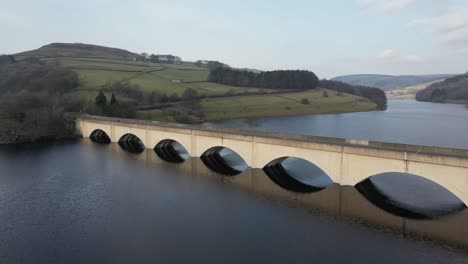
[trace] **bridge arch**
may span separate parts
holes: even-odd
[[[264,144],[262,143],[255,146],[254,165],[255,168],[263,168],[272,162],[286,157],[294,157],[299,158],[313,164],[322,170],[334,183],[341,183],[341,176],[342,154],[339,149],[333,150],[308,149],[302,148]]]
[[[228,176],[234,176],[239,174],[245,171],[248,167],[248,165],[242,157],[234,151],[228,148],[221,146],[217,146],[209,149],[204,152],[200,157],[202,161],[207,167],[216,172]]]
[[[455,196],[466,206],[468,205],[468,198],[461,188],[459,187],[464,185],[458,185],[454,184],[454,180],[460,178],[464,178],[456,174],[451,175],[444,173],[442,177],[433,174],[425,173],[420,174],[416,173],[396,171],[389,171],[385,172],[381,172],[376,174],[371,175],[367,175],[358,182],[352,185],[358,188],[358,185],[364,184],[373,178],[382,175],[395,173],[398,174],[410,175],[408,176],[418,177],[431,182],[443,188]]]
[[[190,155],[184,146],[175,140],[171,139],[163,139],[165,140],[161,140],[155,147],[154,150],[156,153],[162,160],[173,163],[181,163],[188,159]]]
[[[146,148],[142,140],[137,136],[133,134],[129,133],[123,135],[123,136],[119,138],[118,143],[121,148],[129,152],[134,153],[139,153],[143,152]]]
[[[265,166],[263,170],[268,177],[274,182],[280,186],[290,191],[304,193],[318,192],[325,189],[333,183],[330,177],[322,170],[318,166],[303,159],[294,157],[283,157],[272,161]]]
[[[135,136],[142,142],[144,146],[149,146],[147,140],[146,130],[143,128],[130,127],[120,126],[114,126],[114,133],[113,137],[115,141],[115,142],[119,142],[125,136],[130,134]]]
[[[100,144],[109,144],[111,143],[111,139],[109,135],[104,131],[100,129],[95,129],[95,130],[91,132],[89,138],[94,142]]]
[[[388,172],[371,176],[355,185],[356,189],[373,204],[386,211],[393,214],[404,217],[418,219],[430,219],[443,217],[460,211],[466,209],[466,203],[457,195],[442,185],[425,177],[408,173]]]

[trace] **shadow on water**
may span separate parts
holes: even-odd
[[[296,181],[313,187],[313,192],[299,192],[295,190],[289,190],[274,180],[264,170],[247,168],[240,171],[245,165],[236,157],[229,162],[235,165],[241,164],[235,174],[228,171],[219,172],[209,167],[204,159],[190,158],[178,164],[168,163],[160,158],[154,151],[148,150],[136,156],[129,154],[112,144],[111,148],[114,153],[143,162],[148,166],[164,167],[192,177],[218,182],[239,188],[267,199],[301,208],[314,214],[326,215],[350,223],[355,223],[374,229],[384,230],[418,240],[426,240],[456,247],[464,250],[468,248],[468,212],[458,199],[441,187],[429,183],[431,189],[423,188],[419,191],[418,179],[412,178],[406,188],[401,188],[402,180],[407,180],[408,175],[394,175],[397,179],[388,184],[390,174],[378,175],[362,183],[359,187],[345,186],[340,186],[331,182],[329,178],[312,164],[301,160],[291,160],[282,165],[287,169],[289,177],[295,177]],[[310,173],[303,173],[307,170],[290,169],[292,165],[304,165],[316,173],[315,177],[310,177]],[[390,188],[394,188],[399,186],[393,195],[403,195],[404,203],[385,193]],[[384,197],[385,207],[374,199]],[[427,200],[428,190],[433,198]],[[421,187],[427,187],[428,183],[424,182]],[[416,206],[422,200],[427,202]],[[235,175],[235,177],[223,177]]]
[[[171,163],[162,159],[151,149],[135,154],[129,153],[117,144],[99,145],[83,139],[82,144],[65,144],[31,145],[0,148],[0,259],[0,263],[188,263],[300,263],[307,259],[314,259],[321,263],[345,263],[349,262],[372,263],[466,263],[468,243],[468,210],[441,218],[420,220],[397,216],[379,208],[353,187],[342,187],[332,184],[317,192],[300,192],[288,190],[274,182],[261,169],[245,169],[235,177],[225,177],[207,167],[201,159],[189,158],[179,163]],[[282,163],[292,177],[308,185],[328,185],[309,169],[294,171],[298,162]],[[375,176],[372,180],[380,181],[389,179]],[[446,246],[460,247],[459,253]],[[402,236],[424,241],[419,242]]]
[[[333,183],[329,176],[325,172],[315,165],[303,159],[290,157],[284,157],[272,161],[263,168],[263,170],[270,179],[280,186],[290,191],[305,193],[322,191]]]
[[[160,142],[155,146],[154,150],[159,157],[164,160],[168,162],[175,163],[181,163],[188,159],[190,156],[187,150],[178,142],[173,140],[167,139]]]
[[[432,219],[439,218],[458,213],[466,208],[464,203],[449,191],[437,184],[424,178],[415,175],[400,173],[384,173],[372,177],[356,185],[356,189],[362,194],[371,202],[380,208],[396,215],[416,219]]]
[[[228,148],[222,147],[213,147],[204,152],[200,158],[205,165],[212,170],[221,174],[228,176],[234,176],[239,174],[246,170],[248,166],[244,160],[237,153],[232,150]]]
[[[143,152],[146,148],[141,139],[136,136],[132,134],[125,134],[119,139],[118,143],[121,148],[131,153],[138,154]]]

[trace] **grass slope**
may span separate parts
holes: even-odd
[[[201,103],[202,109],[206,116],[203,121],[208,121],[237,118],[265,116],[280,116],[289,115],[343,113],[347,112],[370,111],[376,109],[376,105],[360,97],[348,94],[337,95],[335,91],[328,91],[329,97],[323,97],[323,89],[317,89],[301,92],[263,95],[256,95],[240,96],[225,98],[204,99]],[[138,116],[143,119],[157,120],[162,121],[174,121],[171,119],[163,116],[161,110],[151,110],[147,111],[139,111]],[[299,101],[306,97],[310,102],[310,104],[303,104]]]
[[[78,43],[52,43],[35,50],[23,52],[15,55],[16,58],[20,59],[33,56],[38,57],[99,57],[112,58],[132,60],[140,57],[140,55],[121,49],[106,47],[102,46]]]
[[[390,99],[410,99],[414,100],[416,97],[417,92],[421,91],[422,90],[435,83],[437,83],[442,81],[444,80],[435,80],[437,81],[433,81],[421,84],[397,89],[387,92],[387,97]]]
[[[149,92],[153,91],[170,95],[174,93],[181,95],[186,89],[191,88],[195,89],[201,95],[221,95],[230,92],[233,94],[267,92],[275,92],[275,90],[254,88],[236,87],[206,82],[209,72],[206,68],[198,67],[192,64],[159,64],[138,62],[112,59],[68,58],[49,58],[45,60],[51,63],[59,63],[75,71],[79,74],[81,86],[77,89],[87,96],[91,93],[96,93],[106,82],[127,81],[133,84],[139,85],[142,91]]]
[[[140,89],[148,94],[153,91],[170,95],[174,93],[180,95],[188,88],[196,89],[199,95],[218,96],[230,95],[229,97],[211,98],[202,100],[201,107],[206,116],[205,120],[215,120],[242,117],[257,116],[289,115],[308,114],[335,113],[376,110],[376,105],[360,97],[345,94],[338,96],[334,91],[328,91],[329,98],[323,97],[323,90],[318,89],[302,92],[287,92],[278,94],[278,90],[265,89],[248,87],[236,87],[207,82],[209,72],[207,68],[197,66],[192,63],[174,64],[166,64],[148,63],[132,60],[139,55],[123,50],[84,44],[62,44],[58,43],[45,46],[39,49],[15,55],[18,60],[30,56],[40,57],[43,61],[60,64],[78,73],[80,81],[80,86],[66,96],[85,98],[87,102],[94,100],[99,90],[108,82],[126,81],[132,84],[138,85]],[[161,110],[153,110],[138,112],[140,118],[171,121],[171,117],[164,117]],[[310,104],[306,105],[299,102],[304,98],[308,98]],[[130,101],[134,99],[117,97],[119,101]],[[255,95],[259,93],[267,93],[269,94]],[[110,99],[110,93],[105,94]]]

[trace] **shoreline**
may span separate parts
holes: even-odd
[[[77,140],[82,137],[80,136],[82,135],[72,135],[68,136],[44,136],[36,138],[31,138],[13,141],[0,141],[0,146],[7,146],[16,145],[27,144],[48,143],[56,142],[60,141]]]
[[[265,118],[286,117],[302,116],[317,115],[331,115],[342,114],[361,113],[379,111],[384,111],[386,110],[373,109],[372,110],[354,111],[333,112],[321,113],[305,113],[301,114],[295,113],[288,114],[288,113],[283,114],[267,115],[246,116],[242,116],[229,118],[216,118],[193,122],[189,123],[190,124],[200,124],[210,122],[224,121],[240,119],[255,118]],[[177,122],[161,121],[159,122],[174,123],[179,123]],[[156,120],[154,121],[158,121],[160,120]]]

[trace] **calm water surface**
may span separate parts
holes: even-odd
[[[462,105],[425,103],[408,100],[389,100],[389,108],[385,111],[377,111],[360,113],[279,117],[237,119],[205,123],[205,125],[280,132],[298,134],[357,139],[365,139],[388,142],[468,149],[468,109]]]
[[[313,261],[319,263],[429,263],[467,263],[468,257],[464,251],[453,250],[448,245],[468,246],[468,212],[464,211],[440,220],[420,221],[401,218],[382,211],[370,203],[352,187],[340,187],[333,185],[321,192],[310,194],[298,194],[286,191],[276,185],[260,170],[248,170],[236,177],[226,178],[211,172],[197,159],[191,159],[182,164],[175,165],[164,163],[151,150],[139,155],[124,153],[117,144],[103,146],[83,141],[75,142],[0,148],[0,263],[301,263]],[[436,239],[444,242],[445,246],[435,243]],[[430,241],[419,240],[423,237],[431,237]],[[379,229],[394,230],[387,232]],[[358,225],[353,219],[359,219]]]
[[[287,191],[277,185],[261,170],[249,169],[236,177],[223,177],[209,170],[199,159],[193,158],[181,164],[171,164],[161,161],[151,149],[137,155],[125,152],[117,144],[100,145],[84,141],[0,147],[0,263],[310,263],[468,263],[468,210],[431,220],[417,220],[396,216],[377,207],[353,187],[341,187],[334,184],[319,192],[304,194]],[[232,120],[209,125],[216,125],[318,135],[368,139],[453,147],[468,147],[466,137],[468,112],[461,106],[428,104],[405,101],[391,101],[389,111],[356,114]],[[439,189],[432,189],[430,198],[410,188],[418,190],[426,183],[413,184],[405,179],[406,189],[391,182],[391,178],[382,177],[383,189],[412,202],[431,201],[423,206],[444,206],[452,202],[453,197],[438,196]]]

